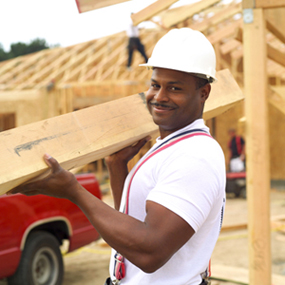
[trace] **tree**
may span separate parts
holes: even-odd
[[[45,49],[49,49],[50,47],[47,43],[45,39],[43,39],[37,38],[33,40],[28,44],[22,42],[14,43],[10,45],[10,50],[9,52],[5,52],[0,42],[0,61],[6,60],[12,58],[23,55],[25,55],[39,51]]]
[[[0,42],[0,61],[3,61],[7,59],[7,55],[3,48],[3,46]]]
[[[19,42],[18,43],[14,43],[10,45],[10,50],[9,55],[10,53],[11,58],[17,57],[18,56],[27,54],[27,45],[25,43]]]

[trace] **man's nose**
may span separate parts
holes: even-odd
[[[157,101],[167,101],[168,99],[167,92],[164,88],[160,88],[157,92],[154,97],[156,100]]]

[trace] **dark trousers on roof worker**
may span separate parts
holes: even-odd
[[[146,63],[148,59],[146,55],[144,45],[143,45],[138,37],[131,37],[130,39],[129,37],[128,50],[128,60],[127,67],[129,67],[131,66],[133,54],[134,50],[138,50],[144,58]]]

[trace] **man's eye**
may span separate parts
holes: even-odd
[[[153,84],[155,83],[151,84],[151,87],[155,88],[159,88],[160,86],[157,84]]]
[[[182,90],[180,88],[173,86],[169,88],[171,89],[169,90],[175,91]]]

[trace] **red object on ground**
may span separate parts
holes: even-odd
[[[227,179],[233,179],[246,178],[246,172],[228,172],[226,175]]]
[[[30,196],[30,197],[20,194],[14,195],[0,195],[0,202],[1,213],[0,220],[0,279],[13,275],[19,265],[22,253],[31,234],[39,231],[43,238],[45,234],[54,236],[58,242],[58,246],[64,239],[69,239],[69,247],[68,252],[72,251],[90,243],[99,238],[99,234],[92,225],[80,209],[74,204],[66,199],[55,198],[42,195]],[[101,193],[99,184],[94,174],[78,174],[76,177],[80,184],[95,196],[101,200]]]

